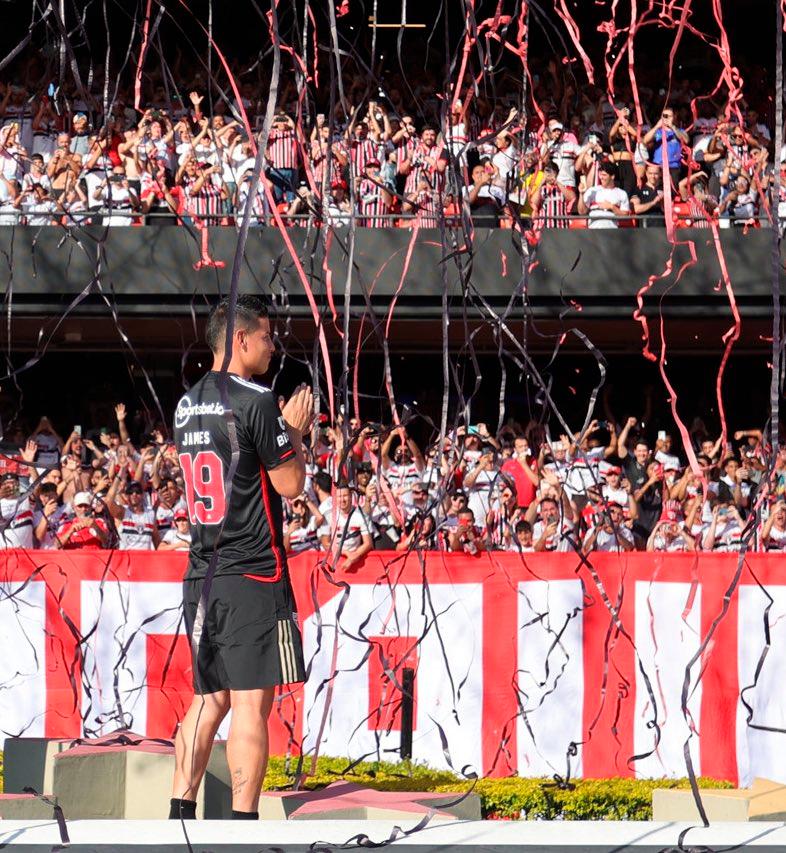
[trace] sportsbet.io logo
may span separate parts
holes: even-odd
[[[186,425],[191,417],[197,415],[224,415],[224,406],[219,403],[204,403],[192,404],[190,399],[186,394],[179,402],[175,414],[175,428],[182,428]]]

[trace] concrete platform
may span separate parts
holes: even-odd
[[[580,822],[473,821],[435,824],[390,845],[399,853],[498,853],[585,853],[624,853],[659,853],[676,845],[680,831],[690,824],[639,822]],[[234,823],[230,821],[197,821],[188,823],[189,838],[195,853],[310,853],[336,850],[353,836],[362,832],[375,843],[389,839],[397,822],[390,821],[343,822],[333,821]],[[181,824],[171,821],[68,821],[71,844],[67,849],[72,853],[165,853],[186,850]],[[741,853],[782,853],[786,848],[786,826],[781,823],[718,823],[707,829],[691,830],[685,844],[713,848],[733,846]],[[55,822],[1,821],[0,826],[0,847],[18,853],[49,853],[61,842]]]
[[[73,741],[66,739],[21,737],[19,738],[6,738],[4,748],[4,793],[22,793],[25,787],[30,787],[39,792],[50,792],[54,790],[54,776],[53,771],[55,755],[69,748]]]
[[[342,820],[346,821],[387,820],[413,823],[432,811],[433,820],[481,820],[481,800],[474,792],[463,795],[459,792],[450,793],[378,791],[342,779],[316,791],[263,792],[259,806],[260,820]]]
[[[46,802],[39,797],[33,795],[13,793],[2,793],[0,797],[0,819],[25,821],[48,820],[53,817],[53,805]],[[51,795],[46,797],[52,803],[56,803],[56,799]]]
[[[701,794],[702,804],[709,821],[786,821],[786,785],[762,778],[755,778],[749,789],[702,789]],[[701,821],[691,790],[657,789],[653,791],[653,821]]]

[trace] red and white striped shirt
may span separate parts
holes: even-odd
[[[284,130],[272,129],[268,137],[267,156],[271,169],[298,169],[298,148],[296,135],[294,130],[288,128]]]
[[[197,218],[204,224],[213,225],[218,224],[218,220],[211,217],[220,217],[223,212],[223,202],[221,196],[221,190],[212,181],[212,176],[208,176],[204,181],[201,188],[198,192],[193,192],[193,187],[199,177],[184,175],[183,180],[186,197],[186,208],[188,212]]]
[[[416,140],[408,137],[402,137],[395,145],[397,173],[401,174],[404,161],[410,159],[417,145]]]
[[[0,499],[0,520],[2,524],[0,531],[0,549],[18,548],[33,549],[33,514],[27,498],[12,497]]]
[[[540,190],[541,203],[537,223],[540,228],[568,228],[568,221],[564,218],[567,214],[567,204],[566,199],[560,187],[555,184],[542,184]]]
[[[369,138],[361,139],[353,138],[348,145],[348,154],[350,162],[350,169],[353,177],[357,179],[362,177],[367,162],[374,159],[379,159],[378,152],[379,146],[377,142]]]
[[[341,167],[339,162],[333,153],[329,143],[320,143],[312,145],[310,161],[315,184],[320,190],[325,191],[325,187],[328,162],[330,162],[330,182],[338,180],[341,176]],[[331,162],[328,158],[328,152],[330,153]]]
[[[438,191],[434,189],[429,189],[425,190],[420,190],[415,196],[414,202],[415,206],[415,212],[418,222],[421,227],[434,228],[438,228],[440,224],[440,219],[443,214],[442,194]]]
[[[419,142],[411,157],[412,167],[406,179],[405,191],[407,195],[417,192],[420,181],[424,176],[433,188],[441,191],[444,184],[444,174],[437,171],[436,166],[442,149],[436,145],[428,147]]]
[[[143,510],[136,514],[127,506],[119,529],[121,550],[154,550],[153,537],[153,532],[156,527],[156,519],[152,510]]]
[[[387,219],[377,218],[389,214],[389,206],[386,199],[386,194],[380,184],[367,178],[363,178],[360,182],[357,196],[358,204],[359,226],[364,227],[371,227],[378,228],[385,227],[388,223]]]

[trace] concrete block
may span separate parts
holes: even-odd
[[[204,818],[209,819],[230,819],[232,811],[231,788],[231,780],[226,755],[226,741],[215,741],[210,756],[202,786],[204,801]]]
[[[30,737],[21,737],[17,738],[6,738],[3,755],[4,771],[4,792],[9,793],[23,793],[24,787],[30,787],[40,793],[53,791],[53,771],[55,755],[68,748],[72,741],[64,739],[53,739]]]
[[[263,792],[260,802],[260,820],[416,820],[433,809],[435,820],[479,820],[481,813],[480,800],[476,793],[471,793],[454,806],[447,805],[462,797],[460,793],[405,792],[378,791],[345,781],[339,781],[315,791]]]
[[[786,821],[786,785],[766,779],[755,778],[750,789],[701,789],[701,799],[708,818],[711,822],[732,821]],[[700,819],[691,790],[657,789],[653,791],[653,821],[695,821]]]
[[[39,798],[30,794],[5,793],[0,795],[0,820],[51,820],[53,816],[53,806],[44,802]],[[56,802],[56,798],[49,796],[51,802]]]
[[[155,742],[129,732],[122,732],[87,741],[57,754],[54,761],[53,788],[68,819],[164,819],[168,817],[175,763],[174,748],[171,744]],[[199,818],[221,819],[231,817],[231,793],[225,741],[216,741],[205,776],[197,797],[197,814]]]
[[[103,746],[81,745],[59,754],[55,759],[54,774],[54,791],[68,819],[89,819],[108,818],[123,819],[164,818],[168,816],[174,767],[174,749],[157,745],[135,746]],[[203,816],[202,803],[198,801],[197,814]]]

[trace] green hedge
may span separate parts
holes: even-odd
[[[483,817],[490,819],[571,820],[650,820],[652,792],[655,788],[688,788],[688,779],[641,780],[637,779],[577,779],[569,789],[556,788],[551,779],[510,777],[501,779],[479,779],[473,788],[480,798]],[[411,791],[463,792],[471,788],[473,782],[461,779],[448,771],[435,770],[416,763],[364,762],[344,773],[350,763],[347,759],[319,757],[315,775],[307,777],[304,787],[308,789],[319,788],[343,778],[378,790]],[[272,756],[264,786],[266,790],[285,789],[292,785],[296,762]],[[705,788],[732,788],[731,783],[701,777],[698,784]],[[0,790],[2,790],[2,753],[0,753]],[[310,770],[310,760],[305,760],[303,769]]]
[[[550,779],[509,777],[501,779],[480,779],[473,788],[480,798],[483,817],[488,819],[573,820],[651,820],[652,791],[656,788],[689,788],[688,779],[641,780],[637,779],[577,779],[569,789],[557,788]],[[447,791],[468,791],[473,784],[447,771],[440,771],[410,763],[369,762],[360,764],[342,776],[350,762],[344,759],[319,758],[316,775],[307,778],[304,787],[311,789],[320,787],[342,778],[380,790]],[[292,781],[282,758],[271,758],[264,789],[288,788]],[[732,788],[731,783],[701,777],[698,784],[705,788]],[[294,773],[294,762],[290,762],[289,770]],[[306,762],[303,768],[310,769],[310,763]]]

